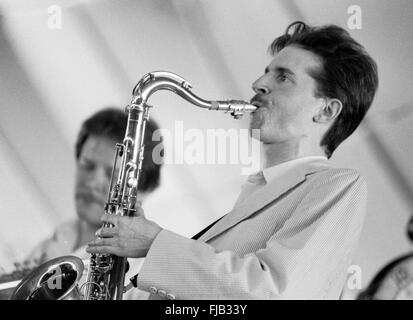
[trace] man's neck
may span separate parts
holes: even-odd
[[[268,144],[263,144],[263,157],[264,155],[263,169],[268,168],[282,163],[288,161],[304,157],[311,156],[325,156],[325,154],[321,147],[312,148],[301,145],[299,143],[289,142],[284,143]]]

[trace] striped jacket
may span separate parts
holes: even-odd
[[[345,283],[348,268],[357,245],[365,214],[367,191],[365,183],[358,173],[351,169],[336,168],[329,160],[315,160],[283,173],[282,177],[265,185],[240,205],[236,206],[198,240],[189,239],[167,230],[161,231],[155,239],[149,251],[138,277],[138,288],[152,293],[151,298],[188,299],[338,299]]]

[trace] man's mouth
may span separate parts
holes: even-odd
[[[87,202],[88,203],[96,203],[100,205],[104,202],[99,196],[92,194],[94,193],[84,192],[80,192],[76,193],[76,199],[81,199]]]
[[[259,100],[255,97],[251,99],[250,103],[255,106],[258,108],[254,111],[254,112],[256,111],[263,106],[263,102]]]
[[[258,101],[252,101],[251,104],[257,107],[256,110],[255,110],[250,114],[252,115],[261,113],[261,112],[264,108],[263,103]]]

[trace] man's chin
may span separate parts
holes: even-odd
[[[100,219],[96,220],[92,219],[83,219],[90,227],[91,228],[97,230],[102,227],[103,224]]]
[[[259,140],[260,140],[260,133],[262,125],[262,122],[258,120],[260,119],[252,118],[251,116],[249,126],[249,133],[251,137],[256,139]]]
[[[104,213],[103,207],[102,210],[98,212],[90,210],[89,212],[86,208],[86,210],[78,211],[78,215],[79,219],[87,223],[89,225],[98,227],[97,228],[97,229],[101,227],[102,225],[101,218]]]
[[[253,139],[257,139],[255,140],[261,141],[261,133],[260,135],[261,130],[258,128],[254,128],[250,127],[249,130],[249,136]]]

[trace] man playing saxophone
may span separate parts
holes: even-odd
[[[378,84],[377,66],[362,46],[344,30],[336,26],[311,27],[299,21],[289,26],[285,34],[275,39],[269,48],[273,56],[264,73],[252,85],[255,94],[250,102],[258,108],[250,117],[250,129],[259,129],[263,147],[264,161],[262,171],[249,177],[233,209],[201,234],[198,239],[189,239],[162,228],[156,223],[146,219],[142,208],[138,206],[135,217],[105,215],[101,221],[112,224],[111,228],[101,227],[97,233],[98,237],[89,244],[87,251],[91,253],[106,253],[128,257],[146,257],[137,279],[137,287],[151,293],[153,298],[182,299],[338,299],[343,288],[347,270],[358,242],[365,214],[366,196],[366,183],[356,170],[337,167],[329,160],[337,146],[350,136],[358,126],[372,103]]]

